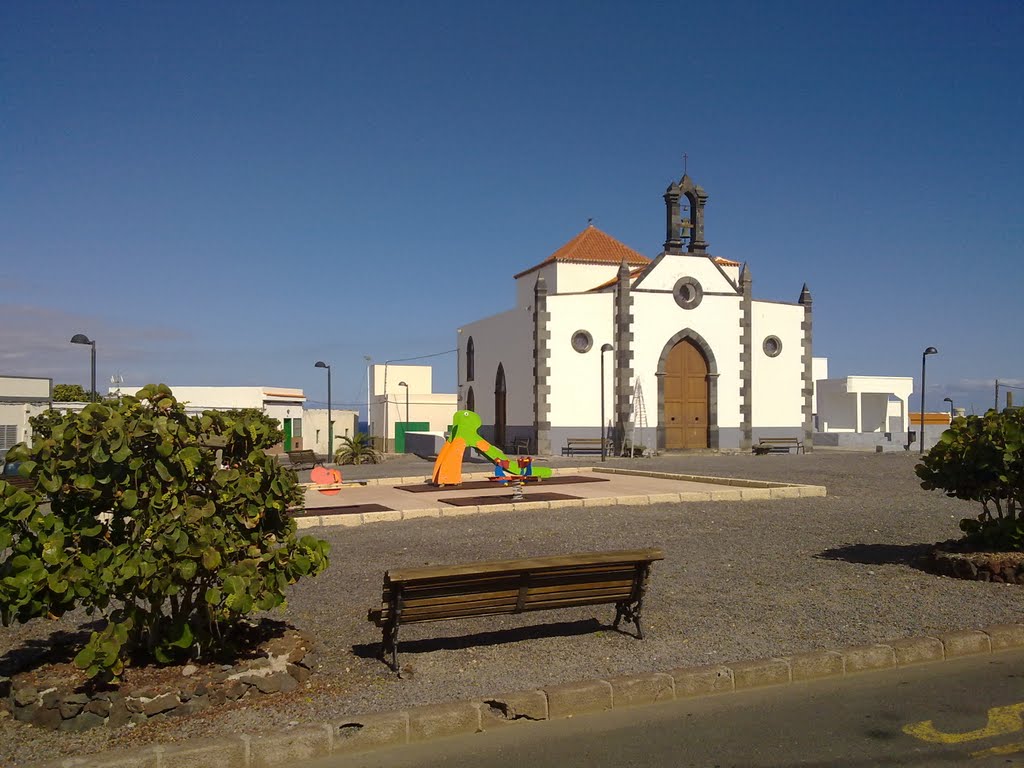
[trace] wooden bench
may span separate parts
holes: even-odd
[[[310,469],[321,463],[317,458],[313,450],[309,449],[303,450],[286,451],[290,464],[293,469]]]
[[[600,454],[602,451],[602,439],[607,454],[612,454],[612,440],[599,438],[567,438],[566,443],[562,450],[562,455],[571,456],[574,454],[587,453],[596,453]]]
[[[798,437],[775,437],[773,438],[759,438],[758,445],[753,448],[754,454],[763,455],[769,453],[778,452],[789,453],[792,447],[795,453],[804,453],[804,445]]]
[[[641,550],[600,552],[393,570],[385,573],[381,608],[369,610],[368,619],[384,630],[380,658],[399,673],[397,658],[399,625],[405,624],[612,603],[616,606],[615,629],[623,619],[634,624],[637,638],[643,639],[640,621],[644,595],[652,562],[664,559],[661,549],[650,548]]]
[[[14,487],[26,490],[31,490],[35,488],[36,484],[36,479],[28,477],[23,477],[19,475],[9,474],[5,474],[0,476],[0,480],[8,482]]]

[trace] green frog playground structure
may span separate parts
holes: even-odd
[[[458,485],[462,483],[462,463],[466,446],[471,447],[494,463],[498,477],[508,474],[513,476],[542,478],[551,477],[552,468],[535,466],[529,456],[512,460],[504,452],[481,437],[478,432],[482,422],[478,414],[468,410],[459,410],[453,416],[451,429],[447,440],[438,455],[433,468],[432,481],[435,486]]]

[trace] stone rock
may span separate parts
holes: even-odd
[[[83,709],[84,703],[71,700],[71,697],[67,697],[59,704],[59,710],[62,718],[66,720],[77,716]]]
[[[148,718],[152,718],[156,715],[166,712],[178,706],[180,702],[177,696],[173,693],[165,693],[149,700],[143,706],[143,712]]]
[[[193,675],[198,671],[198,667],[194,665],[190,664],[185,666],[182,670],[182,676],[189,677]]]
[[[17,706],[24,707],[36,703],[40,697],[36,687],[29,685],[15,687],[14,692],[14,701]]]
[[[224,704],[226,700],[225,691],[221,688],[214,688],[209,691],[208,698],[212,706],[220,706]]]
[[[126,708],[131,713],[143,713],[145,705],[141,699],[131,696],[129,696],[125,701]]]
[[[112,708],[111,702],[97,699],[95,699],[87,703],[84,708],[85,712],[97,715],[104,719],[109,715]]]
[[[300,684],[305,682],[311,676],[311,671],[304,666],[291,663],[289,663],[286,668],[289,674]]]
[[[244,696],[250,686],[238,678],[230,681],[224,686],[224,694],[228,700],[237,700]]]
[[[10,694],[12,683],[11,678],[1,675],[0,676],[0,699],[7,698]]]
[[[131,720],[132,714],[127,708],[125,699],[123,697],[118,701],[111,701],[111,709],[109,714],[107,723],[109,727],[115,728],[119,728],[127,724]]]
[[[13,711],[14,719],[21,722],[30,722],[39,704],[36,705],[16,706]]]
[[[297,687],[298,683],[291,675],[286,672],[276,672],[265,676],[252,678],[251,682],[257,687],[259,691],[266,694],[270,693],[287,692],[293,690]]]
[[[205,682],[201,682],[194,686],[193,693],[193,697],[199,697],[207,695],[209,691],[209,686]]]
[[[139,698],[150,699],[159,696],[161,692],[148,687],[133,690],[128,694],[132,698]]]
[[[194,697],[187,702],[167,713],[172,716],[187,716],[208,708],[211,704],[209,697],[205,696],[201,697]]]
[[[87,730],[105,724],[105,718],[90,712],[83,712],[73,719],[63,721],[60,725],[60,730],[78,732]]]
[[[45,708],[40,706],[34,709],[30,722],[34,725],[52,730],[58,729],[63,721],[63,719],[58,708]]]
[[[41,697],[42,707],[49,709],[58,709],[63,697],[55,688],[50,688],[42,692]]]

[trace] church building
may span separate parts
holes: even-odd
[[[591,225],[543,261],[516,274],[516,306],[511,310],[464,325],[458,333],[459,406],[478,412],[486,426],[480,433],[501,447],[528,439],[530,451],[544,456],[563,451],[569,438],[611,437],[617,449],[628,441],[659,451],[694,449],[749,449],[762,437],[799,437],[809,451],[812,444],[812,299],[806,284],[795,302],[754,299],[751,267],[710,253],[703,226],[708,195],[685,174],[664,193],[667,232],[662,252],[652,260]]]

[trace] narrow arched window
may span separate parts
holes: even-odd
[[[473,381],[475,378],[475,348],[473,338],[469,337],[467,341],[466,350],[466,381]]]
[[[466,399],[466,409],[471,411],[475,411],[475,396],[473,388],[469,386]]]

